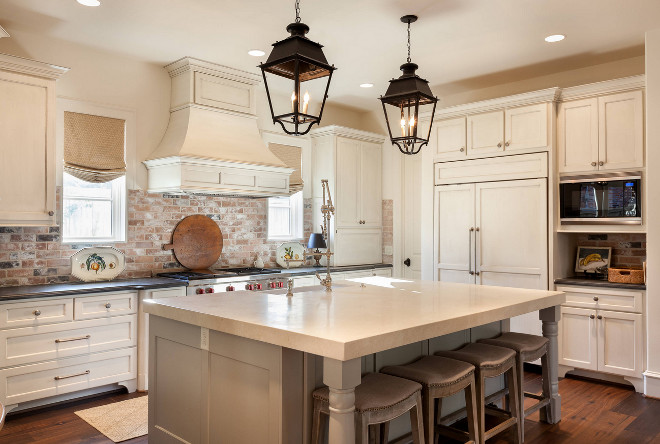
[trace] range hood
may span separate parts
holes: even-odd
[[[144,163],[148,170],[148,192],[195,193],[263,197],[289,195],[289,176],[293,171],[268,149],[261,137],[257,124],[254,86],[259,84],[259,76],[251,73],[192,58],[185,57],[166,66],[172,83],[170,117],[169,124],[160,144]]]

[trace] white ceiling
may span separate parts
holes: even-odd
[[[338,67],[330,89],[330,100],[357,108],[372,109],[376,98],[385,91],[389,79],[399,75],[398,66],[406,60],[405,25],[398,20],[400,16],[412,13],[421,17],[412,27],[412,60],[420,65],[419,74],[443,91],[442,85],[450,85],[466,79],[479,79],[480,85],[488,86],[538,71],[545,73],[584,66],[641,54],[645,30],[660,27],[660,0],[317,0],[301,0],[301,18],[312,28],[308,36],[323,45],[328,61]],[[102,0],[102,6],[95,8],[81,6],[74,0],[0,0],[0,23],[11,34],[13,30],[43,34],[48,37],[75,42],[164,65],[187,55],[258,73],[256,65],[266,59],[247,56],[248,49],[262,49],[268,53],[272,42],[286,38],[285,26],[295,18],[292,0]],[[546,35],[563,33],[568,37],[562,43],[548,44],[543,40]],[[375,83],[375,88],[363,89],[357,86],[366,82]]]

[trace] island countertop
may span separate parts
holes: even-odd
[[[189,324],[339,360],[344,361],[433,337],[443,335],[562,304],[566,300],[563,292],[534,290],[379,277],[365,277],[335,283],[331,294],[320,287],[301,288],[291,298],[280,292],[234,292],[145,301],[145,312]]]

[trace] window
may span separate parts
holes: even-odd
[[[101,242],[125,241],[126,213],[125,209],[126,183],[125,176],[103,183],[85,182],[64,171],[63,176],[63,197],[62,202],[63,212],[62,224],[64,242],[92,243]]]
[[[301,191],[287,197],[276,197],[268,199],[268,239],[281,240],[303,239],[303,192]]]

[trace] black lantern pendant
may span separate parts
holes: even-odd
[[[295,22],[288,25],[286,29],[291,35],[285,39],[272,44],[273,49],[266,62],[260,65],[263,76],[271,112],[273,123],[279,123],[287,134],[296,135],[303,135],[308,133],[313,125],[320,123],[332,74],[336,68],[328,63],[323,53],[321,45],[308,39],[305,35],[309,30],[308,26],[302,23],[299,14],[299,0],[295,0],[296,18]],[[277,100],[271,97],[271,91],[288,91],[292,93],[282,100]]]
[[[411,15],[401,16],[401,21],[408,24],[408,60],[399,68],[404,72],[399,78],[390,80],[390,84],[385,95],[380,97],[390,137],[392,144],[396,145],[403,154],[413,155],[419,153],[422,147],[428,143],[435,110],[438,99],[433,96],[427,80],[420,78],[415,72],[418,68],[417,64],[411,62],[410,53],[410,24],[417,20],[417,16]],[[431,110],[431,117],[427,134],[422,135],[419,129],[419,115]]]

